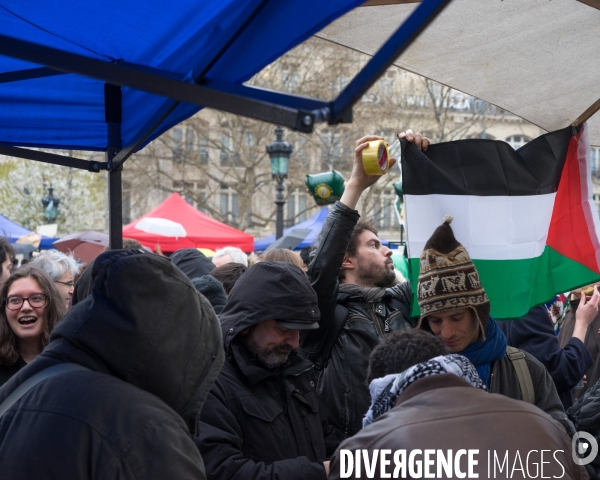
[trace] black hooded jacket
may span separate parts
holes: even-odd
[[[201,277],[213,271],[216,267],[203,253],[193,248],[187,248],[185,249],[181,249],[173,253],[170,258],[173,263],[191,279]]]
[[[208,478],[213,479],[265,480],[326,479],[323,462],[336,446],[332,444],[327,452],[324,436],[328,426],[322,417],[316,393],[313,364],[294,351],[284,365],[270,369],[259,363],[239,339],[238,335],[245,329],[266,320],[287,320],[309,324],[319,319],[316,295],[301,270],[292,264],[281,262],[260,262],[242,275],[230,293],[228,301],[220,316],[224,337],[226,360],[221,373],[210,394],[202,411],[198,437],[196,441],[204,459]]]
[[[187,277],[166,258],[127,250],[103,253],[94,263],[92,294],[73,307],[54,329],[48,346],[33,362],[23,369],[0,389],[0,403],[19,385],[39,371],[56,364],[70,362],[85,366],[90,370],[66,373],[47,379],[26,393],[0,420],[0,479],[164,479],[171,478],[197,480],[205,478],[203,461],[193,441],[199,412],[219,372],[224,357],[218,321],[207,300],[197,293]]]

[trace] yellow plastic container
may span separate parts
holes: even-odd
[[[387,143],[383,140],[376,140],[368,142],[369,146],[362,151],[362,159],[365,172],[369,175],[383,175],[388,172],[390,164],[390,157]]]

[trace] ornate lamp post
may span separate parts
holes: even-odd
[[[56,222],[58,206],[61,200],[53,195],[53,188],[51,184],[48,188],[48,195],[42,198],[41,202],[42,202],[44,209],[44,214],[45,218],[48,223],[52,223]]]
[[[276,198],[275,203],[277,207],[276,218],[276,239],[280,239],[283,234],[283,207],[285,203],[283,192],[283,188],[284,179],[288,177],[288,164],[289,158],[293,150],[293,146],[283,140],[283,129],[278,126],[275,131],[276,135],[276,141],[266,147],[266,149],[271,161],[272,178],[276,180]]]

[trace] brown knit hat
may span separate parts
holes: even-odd
[[[490,309],[490,304],[486,293],[480,282],[479,275],[466,249],[455,239],[453,231],[450,224],[454,218],[449,215],[445,215],[443,224],[436,229],[426,244],[420,259],[420,274],[418,280],[418,299],[421,315],[417,328],[429,327],[426,317],[437,312],[461,308],[471,308],[479,321],[482,339],[485,340],[485,333],[487,326]]]

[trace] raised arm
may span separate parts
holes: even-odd
[[[362,164],[362,151],[368,147],[368,142],[374,140],[383,140],[378,136],[365,136],[356,142],[353,167],[351,176],[346,185],[341,200],[334,205],[323,226],[311,255],[311,260],[307,274],[317,295],[321,314],[320,328],[316,330],[307,330],[302,332],[301,345],[304,354],[314,361],[321,351],[328,337],[331,333],[339,287],[338,279],[346,251],[353,229],[360,217],[356,209],[357,204],[364,190],[374,184],[381,177],[367,175]],[[391,159],[391,164],[395,164],[395,159]]]

